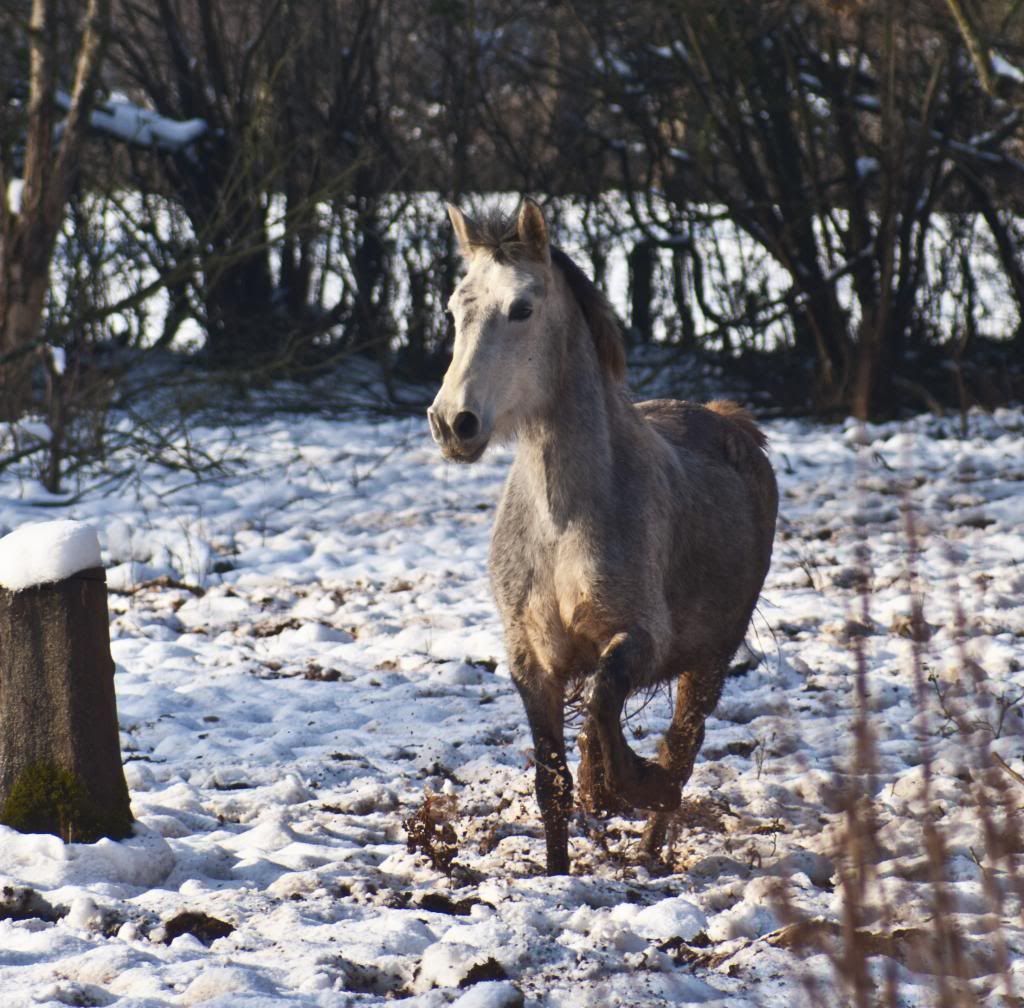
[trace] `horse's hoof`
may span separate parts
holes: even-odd
[[[653,812],[671,812],[678,808],[683,796],[678,781],[673,780],[672,776],[664,766],[645,760],[641,771],[633,799],[635,806]]]
[[[681,804],[681,789],[679,784],[664,767],[651,761],[637,757],[627,787],[619,790],[620,796],[628,800],[634,808],[654,812],[675,811]]]
[[[667,837],[670,816],[666,813],[655,813],[650,816],[645,826],[641,840],[640,849],[642,856],[653,861],[658,861],[662,860]]]
[[[578,788],[580,803],[586,812],[598,818],[606,818],[617,815],[627,816],[632,812],[633,806],[608,787],[603,774],[585,777],[581,772]]]
[[[617,798],[627,803],[630,808],[638,808],[652,812],[671,812],[678,808],[682,798],[682,789],[669,771],[663,766],[628,750],[630,758],[627,770],[611,782]]]

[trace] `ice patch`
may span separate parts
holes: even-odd
[[[89,525],[72,520],[55,521],[23,525],[0,540],[0,588],[16,591],[39,585],[62,581],[81,571],[101,566],[100,547],[96,531]]]

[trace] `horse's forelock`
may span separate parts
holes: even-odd
[[[516,215],[505,215],[500,211],[495,210],[473,221],[469,239],[470,248],[474,251],[480,250],[488,253],[499,262],[512,264],[529,258],[529,249],[519,238]]]

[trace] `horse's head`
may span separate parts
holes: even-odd
[[[549,297],[552,291],[551,255],[546,224],[538,204],[526,198],[513,218],[493,218],[477,224],[452,205],[447,209],[468,269],[447,304],[456,321],[453,359],[428,415],[432,434],[446,458],[467,463],[477,461],[492,438],[508,438],[543,407],[550,395],[559,345],[549,334],[558,330],[552,317],[561,310],[557,299]]]

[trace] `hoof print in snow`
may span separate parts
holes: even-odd
[[[313,681],[336,682],[341,678],[341,672],[337,668],[329,667],[325,668],[314,662],[309,662],[303,674],[304,679]]]
[[[287,630],[297,630],[301,628],[302,621],[294,617],[266,619],[253,625],[250,630],[251,635],[256,638],[264,638],[276,636]]]
[[[438,988],[455,988],[464,989],[478,984],[508,980],[508,975],[501,963],[481,949],[456,942],[438,941],[424,951],[413,985],[414,992],[423,993]]]
[[[345,990],[357,994],[368,994],[401,996],[407,993],[405,989],[406,978],[397,973],[372,964],[341,961],[341,968]]]
[[[216,940],[232,933],[235,929],[233,925],[202,912],[184,911],[163,924],[162,942],[169,945],[173,940],[185,934],[190,934],[203,944],[209,946]]]
[[[473,907],[484,903],[480,899],[469,897],[459,900],[454,899],[442,892],[429,892],[421,894],[412,904],[417,908],[430,912],[459,916],[469,916]]]
[[[472,965],[457,985],[462,989],[483,982],[502,980],[508,979],[508,974],[502,965],[492,956],[483,961]]]
[[[33,888],[22,886],[3,886],[0,890],[0,920],[10,920],[14,921],[39,919],[53,924],[68,914],[68,908],[52,905]]]
[[[655,948],[677,967],[683,967],[704,966],[713,954],[710,950],[712,943],[705,933],[701,932],[688,942],[677,936],[658,943]]]

